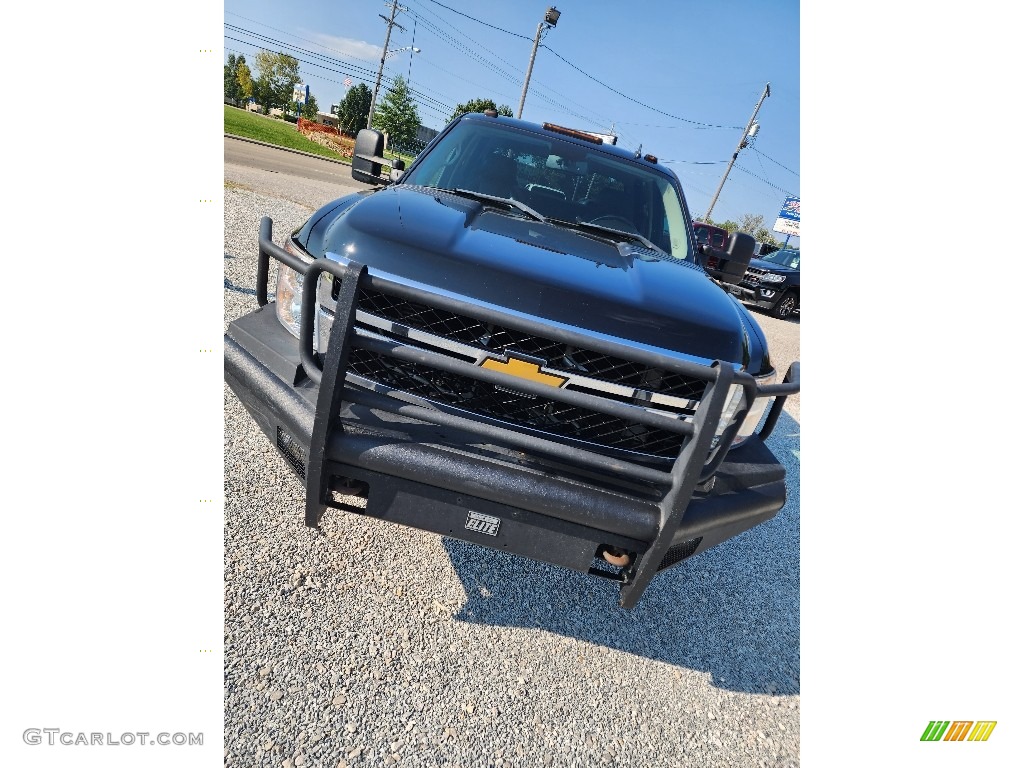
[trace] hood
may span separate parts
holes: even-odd
[[[775,263],[754,258],[750,262],[750,266],[772,272],[783,274],[790,274],[798,272],[798,270]]]
[[[313,256],[331,252],[365,263],[372,272],[568,326],[669,351],[706,362],[717,359],[757,368],[765,354],[762,338],[747,333],[740,305],[709,278],[699,266],[666,257],[631,243],[623,245],[435,190],[397,185],[354,199],[308,229],[305,246]]]

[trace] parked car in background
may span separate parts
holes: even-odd
[[[727,285],[725,289],[738,297],[743,303],[765,309],[776,317],[785,319],[800,311],[800,249],[783,249],[761,257],[752,259],[749,264],[742,280],[736,285]]]
[[[693,229],[698,245],[708,245],[717,250],[723,250],[730,234],[723,228],[701,222],[693,222]]]

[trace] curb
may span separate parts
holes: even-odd
[[[273,148],[285,151],[342,165],[351,166],[351,162],[333,159],[325,156],[285,147],[233,134],[225,133],[224,137]]]

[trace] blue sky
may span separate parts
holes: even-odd
[[[741,152],[712,211],[712,219],[739,221],[744,214],[760,214],[770,230],[787,195],[800,195],[800,138],[799,3],[794,0],[680,0],[676,2],[591,0],[562,0],[554,4],[561,14],[556,27],[543,35],[531,79],[522,117],[619,135],[619,144],[659,156],[680,177],[693,215],[703,217],[767,82],[772,90],[758,112],[759,132],[754,142]],[[398,52],[386,60],[382,93],[390,76],[407,76],[418,95],[421,124],[441,129],[457,103],[488,97],[517,111],[534,37],[548,2],[471,2],[467,0],[403,0],[397,20],[405,29],[392,32],[389,51],[415,45],[422,53]],[[344,77],[373,86],[385,37],[389,8],[384,0],[225,0],[224,53],[244,53],[251,64],[260,47],[292,54],[300,60],[300,71],[323,112],[345,95]]]

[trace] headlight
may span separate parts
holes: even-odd
[[[303,276],[281,262],[278,269],[275,306],[278,319],[291,334],[298,338],[300,334],[302,293],[303,289]],[[284,249],[290,253],[306,260],[311,260],[309,256],[297,248],[289,236],[283,245]]]
[[[739,429],[733,441],[734,446],[744,442],[754,433],[766,411],[768,406],[773,399],[769,397],[762,397],[755,400]],[[768,385],[776,383],[777,373],[773,371],[765,376],[755,377],[756,385]],[[743,394],[741,389],[741,399]]]
[[[739,385],[733,384],[730,388],[729,398],[723,408],[719,423],[718,423],[712,445],[713,446],[717,445],[722,435],[732,421],[737,411],[744,401],[743,390]]]
[[[723,409],[712,443],[712,447],[717,446],[721,437],[745,402],[746,398],[743,386],[734,383],[730,388],[729,397]],[[757,398],[739,428],[733,439],[732,446],[736,446],[746,441],[754,432],[761,420],[771,398]],[[754,378],[758,385],[775,384],[776,374],[773,370],[769,375]]]
[[[760,277],[761,282],[776,283],[780,283],[786,280],[786,275],[778,275],[770,273],[766,273]]]

